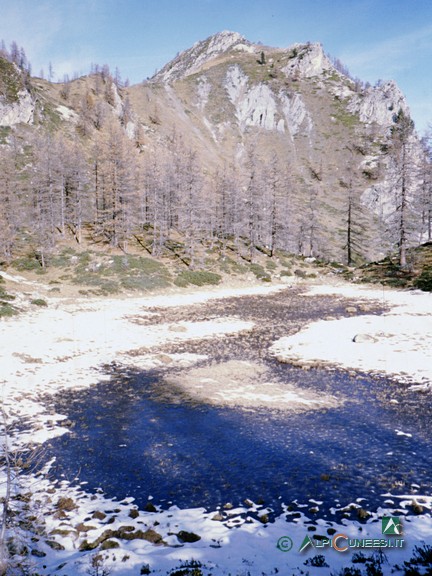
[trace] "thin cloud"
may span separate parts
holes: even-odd
[[[342,53],[341,58],[344,63],[358,74],[366,75],[371,72],[382,70],[380,77],[384,74],[389,74],[409,68],[411,63],[418,60],[420,56],[424,57],[428,55],[432,55],[432,26],[430,25],[412,32],[379,42],[365,50],[352,52],[354,51]]]
[[[16,0],[12,3],[2,2],[1,10],[0,35],[7,42],[15,41],[19,44],[23,46],[26,52],[37,59],[43,55],[61,29],[62,22],[60,16],[51,2],[46,2],[30,3],[23,0]]]
[[[77,41],[72,47],[68,38],[75,36],[79,38],[82,32],[101,12],[101,2],[97,0],[74,0],[74,2],[60,2],[56,0],[44,0],[37,2],[30,0],[16,0],[12,2],[0,1],[0,38],[4,39],[7,45],[15,40],[24,49],[36,75],[42,67],[46,71],[51,61],[56,77],[60,79],[65,74],[71,74],[77,71],[88,72],[88,65],[91,61],[95,50],[90,46],[84,47],[84,43]],[[111,0],[105,0],[103,7],[104,11],[109,5]]]

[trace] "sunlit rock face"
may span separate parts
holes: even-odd
[[[203,41],[195,43],[193,47],[182,52],[153,77],[153,80],[165,82],[171,82],[180,78],[188,76],[201,70],[205,63],[226,52],[231,50],[235,50],[241,52],[254,52],[254,46],[237,32],[223,31]]]
[[[329,59],[325,54],[321,44],[317,43],[304,45],[296,44],[291,48],[293,56],[289,63],[281,70],[288,76],[292,76],[298,74],[306,78],[321,75],[325,71],[331,70],[333,67]]]
[[[33,118],[35,106],[31,96],[27,91],[23,90],[18,93],[18,101],[11,103],[2,103],[0,100],[0,126],[12,126],[19,123],[30,124],[33,122]]]
[[[368,88],[364,95],[356,95],[349,104],[349,110],[353,113],[358,114],[361,121],[367,123],[376,123],[380,125],[391,125],[395,115],[401,110],[407,115],[409,115],[409,110],[404,96],[394,81],[390,81],[374,88]]]

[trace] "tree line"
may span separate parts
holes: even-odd
[[[39,124],[23,138],[11,131],[6,145],[0,145],[0,256],[6,263],[24,250],[33,254],[44,268],[59,239],[71,234],[80,244],[86,233],[126,252],[132,239],[157,258],[169,248],[174,240],[181,240],[184,261],[192,267],[201,265],[199,246],[203,243],[217,244],[222,252],[235,249],[252,262],[257,250],[272,255],[279,249],[308,256],[336,259],[352,264],[361,262],[371,245],[378,243],[389,250],[398,248],[401,267],[406,265],[406,250],[409,245],[432,240],[432,150],[430,138],[425,138],[419,151],[412,121],[401,110],[395,117],[391,133],[382,149],[382,165],[386,165],[386,184],[391,191],[380,215],[364,205],[360,196],[366,185],[360,162],[365,153],[360,144],[346,145],[347,169],[338,182],[339,194],[330,194],[325,168],[308,163],[308,175],[299,173],[280,152],[250,141],[240,159],[211,170],[203,167],[200,151],[190,147],[174,129],[162,146],[143,146],[138,122],[132,132],[127,128],[132,116],[128,99],[122,99],[121,113],[113,111],[118,84],[105,67],[94,72],[94,89],[83,96],[77,107],[79,114],[75,130],[67,133]],[[26,60],[18,48],[13,51],[14,59]]]
[[[185,258],[192,267],[198,264],[198,247],[203,242],[221,242],[222,249],[246,241],[249,246],[251,259],[256,248],[265,248],[272,254],[276,248],[287,247],[291,237],[291,221],[287,180],[289,176],[275,156],[268,165],[258,168],[259,161],[252,149],[248,155],[249,174],[245,176],[243,170],[232,164],[210,174],[203,171],[199,153],[185,144],[181,136],[173,132],[163,149],[141,151],[134,139],[130,139],[118,119],[113,117],[107,119],[85,144],[79,132],[72,138],[60,132],[55,133],[40,127],[29,135],[24,144],[16,135],[9,136],[9,145],[0,147],[0,251],[2,259],[7,262],[24,249],[33,253],[44,267],[58,240],[72,234],[79,244],[86,233],[126,252],[132,238],[146,243],[145,248],[155,256],[160,256],[174,236],[183,240]]]
[[[332,258],[335,250],[347,264],[357,263],[370,243],[377,240],[370,234],[371,216],[360,200],[358,162],[353,152],[352,167],[339,183],[343,193],[332,209],[337,212],[338,229],[329,229],[324,204],[331,201],[319,170],[311,168],[311,179],[300,188],[294,181],[289,164],[275,153],[264,160],[253,145],[248,148],[240,164],[228,164],[210,173],[204,171],[198,152],[187,146],[180,135],[173,132],[163,149],[143,150],[127,134],[117,118],[108,118],[85,144],[78,133],[73,137],[39,127],[23,142],[13,135],[0,151],[0,254],[5,263],[24,250],[32,252],[43,267],[58,241],[70,234],[81,244],[85,232],[127,252],[131,239],[138,240],[153,256],[161,256],[173,238],[181,238],[185,259],[192,267],[198,265],[199,244],[217,242],[221,250],[248,248],[244,256],[252,261],[257,249],[271,256],[279,249],[305,255]],[[402,115],[394,126],[386,154],[389,169],[391,192],[386,211],[379,220],[379,242],[399,251],[401,266],[405,266],[407,245],[432,240],[431,144],[426,140],[420,164],[413,165],[413,155],[409,153],[411,121]],[[329,238],[338,249],[328,249]]]

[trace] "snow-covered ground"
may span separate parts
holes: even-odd
[[[41,308],[19,317],[0,322],[0,396],[10,424],[18,418],[25,419],[33,426],[32,439],[39,442],[67,431],[53,424],[60,417],[49,412],[40,400],[41,394],[54,393],[67,388],[89,387],[107,377],[103,366],[112,363],[143,369],[148,369],[165,365],[184,367],[192,365],[204,357],[192,354],[160,354],[158,349],[161,345],[221,336],[251,329],[254,323],[235,318],[226,317],[200,322],[183,322],[175,324],[158,324],[157,315],[149,308],[181,306],[206,302],[211,299],[235,296],[267,294],[283,288],[283,286],[245,288],[199,291],[187,294],[165,295],[141,298],[113,299],[82,299],[73,301],[51,300],[48,309]]]
[[[121,547],[102,552],[114,574],[121,576],[139,574],[142,566],[148,565],[154,574],[161,574],[191,559],[201,562],[203,574],[233,576],[316,573],[317,569],[303,565],[314,556],[322,553],[330,567],[318,569],[323,576],[334,573],[349,562],[352,553],[329,549],[298,551],[310,527],[305,516],[295,517],[288,512],[268,525],[250,515],[254,511],[263,516],[267,510],[248,503],[244,508],[206,511],[202,509],[182,510],[176,508],[131,514],[134,501],[114,502],[63,482],[41,477],[29,476],[21,479],[24,491],[33,493],[29,508],[47,525],[47,536],[40,539],[36,546],[47,556],[33,559],[40,574],[66,574],[70,576],[87,573],[94,551],[80,551],[84,541],[94,542],[108,530],[113,530],[110,540]],[[168,364],[173,367],[191,368],[204,357],[190,354],[161,354],[158,349],[162,344],[217,337],[253,329],[253,323],[238,318],[226,317],[206,321],[159,324],[151,308],[195,304],[215,298],[249,295],[265,295],[284,286],[200,291],[195,293],[124,299],[84,299],[73,302],[51,301],[49,307],[0,323],[1,392],[8,423],[23,419],[32,426],[30,432],[12,438],[17,445],[30,441],[41,442],[69,430],[61,426],[62,415],[52,413],[40,396],[66,388],[87,387],[99,382],[105,375],[103,366],[114,361],[119,365],[149,368]],[[390,309],[388,313],[312,323],[297,334],[274,343],[272,353],[284,360],[307,364],[316,362],[391,375],[426,388],[432,384],[432,295],[367,289],[348,285],[317,286],[308,289],[305,294],[337,294],[351,298],[384,302]],[[344,521],[340,524],[318,520],[315,531],[330,539],[333,533],[352,538],[383,538],[379,517],[399,508],[405,516],[413,496],[398,499],[388,494],[389,510],[377,510],[366,523]],[[423,513],[404,522],[405,548],[385,551],[390,563],[383,566],[384,574],[390,574],[393,565],[410,558],[414,546],[432,542],[431,498],[423,498]],[[122,528],[125,533],[154,530],[165,542],[156,546],[143,538],[126,539],[117,537]],[[200,535],[196,543],[182,543],[177,535],[181,530]],[[281,537],[289,537],[294,545],[286,552],[280,542]],[[61,511],[61,498],[72,498],[72,505]]]
[[[388,290],[374,290],[352,285],[332,286],[313,286],[308,293],[312,295],[336,294],[352,298],[373,300],[378,301],[390,307],[389,311],[381,315],[365,315],[336,320],[314,322],[293,336],[281,338],[272,346],[271,351],[280,361],[297,362],[304,366],[319,364],[324,364],[390,376],[399,381],[410,383],[416,388],[425,390],[432,387],[432,294],[420,292],[400,292]]]

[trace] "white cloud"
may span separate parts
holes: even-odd
[[[15,0],[11,2],[7,0],[0,0],[0,38],[4,39],[7,45],[14,41],[24,48],[27,56],[32,65],[33,73],[38,75],[41,68],[47,69],[51,61],[56,78],[62,78],[65,73],[71,75],[74,71],[88,73],[90,63],[93,59],[93,48],[83,43],[80,38],[89,27],[89,23],[95,21],[100,8],[101,2],[97,0],[86,1],[82,0],[44,0],[36,2],[32,0]]]
[[[0,35],[7,43],[15,40],[18,44],[23,46],[27,54],[37,58],[41,55],[43,55],[61,29],[62,24],[60,15],[56,8],[56,4],[49,1],[35,2],[30,2],[26,0],[16,0],[12,2],[1,0],[0,5],[1,18],[0,23]]]

